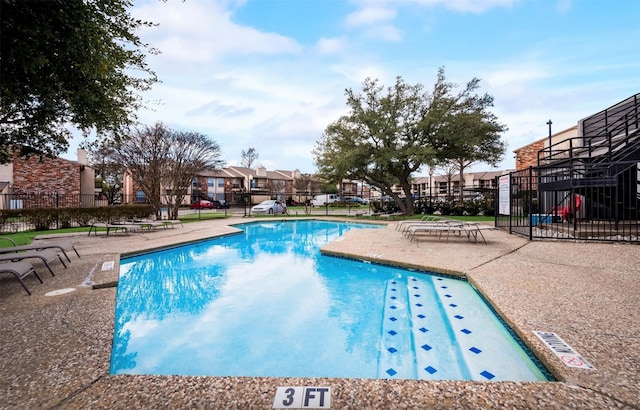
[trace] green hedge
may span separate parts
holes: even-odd
[[[94,222],[108,222],[119,220],[146,218],[154,214],[153,208],[149,205],[121,205],[117,206],[110,206],[89,208],[83,207],[45,208],[33,208],[2,210],[0,212],[0,228],[6,223],[14,222],[32,225],[37,231],[48,230],[58,221],[58,228],[67,228],[75,226],[88,226]]]
[[[489,198],[464,200],[465,201],[430,201],[426,198],[422,198],[414,201],[414,213],[428,215],[438,212],[442,215],[449,215],[460,216],[464,215],[475,216],[479,215],[494,216],[494,201]],[[393,201],[386,202],[376,201],[371,201],[371,207],[374,212],[398,212],[399,209]]]

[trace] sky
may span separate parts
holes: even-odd
[[[242,151],[253,147],[259,155],[258,163],[270,169],[316,172],[312,150],[328,125],[347,113],[345,90],[361,91],[365,78],[377,79],[387,88],[400,76],[409,84],[423,84],[426,90],[433,88],[439,67],[444,68],[446,79],[462,87],[473,78],[481,79],[479,92],[494,96],[493,112],[508,129],[503,135],[508,150],[497,168],[481,163],[471,169],[477,171],[515,168],[514,150],[547,136],[549,119],[554,133],[576,125],[579,120],[640,92],[640,0],[165,0],[134,1],[133,16],[159,24],[139,32],[140,38],[162,53],[148,56],[148,63],[162,81],[142,96],[150,108],[138,113],[142,123],[149,125],[161,121],[172,129],[203,133],[220,144],[226,165],[239,165]],[[80,138],[75,138],[66,157],[75,159],[75,150]]]

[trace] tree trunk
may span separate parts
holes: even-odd
[[[405,205],[405,209],[400,208],[405,215],[414,215],[413,200],[411,190],[411,185],[407,183],[403,183],[402,186],[403,191],[405,195],[404,203]]]

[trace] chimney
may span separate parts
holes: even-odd
[[[83,165],[88,165],[88,158],[87,151],[81,148],[78,148],[77,151],[77,162]]]

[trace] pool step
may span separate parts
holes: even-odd
[[[467,369],[459,354],[456,343],[451,344],[452,330],[449,323],[442,320],[444,312],[433,282],[436,277],[426,275],[421,277],[408,276],[408,287],[410,304],[412,312],[412,334],[414,341],[414,348],[416,355],[416,363],[418,378],[423,379],[466,379]]]
[[[529,380],[534,381],[544,377],[540,371],[533,363],[529,361],[524,350],[513,340],[498,318],[494,316],[489,307],[484,304],[474,303],[479,297],[475,291],[464,282],[454,279],[433,277],[434,287],[453,333],[460,360],[466,367],[467,379],[491,381],[512,380]],[[512,366],[504,366],[504,363],[512,363]]]
[[[410,329],[411,323],[405,279],[395,278],[387,281],[384,306],[383,310],[381,344],[379,349],[377,378],[415,379],[415,359],[411,349],[412,343],[412,338]]]
[[[463,281],[435,276],[415,274],[388,280],[386,286],[379,351],[377,377],[396,379],[493,380],[541,380],[543,376],[533,363],[527,365],[526,354],[510,337],[507,331],[486,305],[478,302],[478,294]],[[505,362],[518,365],[504,366]]]
[[[408,276],[387,281],[383,314],[382,337],[378,365],[378,378],[443,379],[459,379],[461,372],[457,349],[452,348],[449,341],[451,332],[440,318],[442,311],[429,276],[422,277]]]

